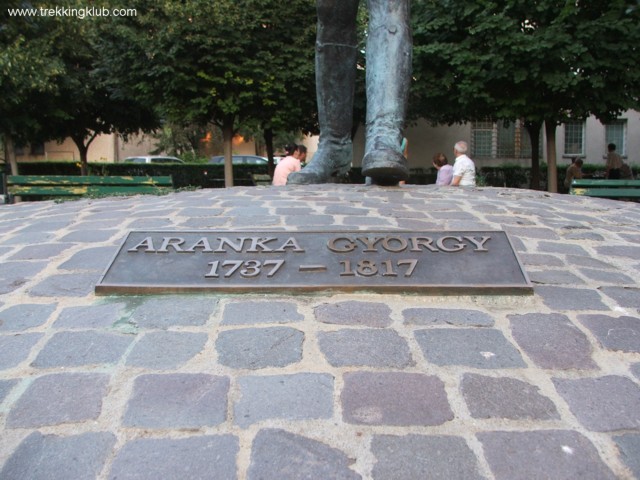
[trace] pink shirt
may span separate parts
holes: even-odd
[[[300,160],[292,156],[287,156],[279,161],[276,167],[273,178],[272,184],[275,186],[281,186],[286,185],[288,175],[293,172],[301,171],[301,165]]]

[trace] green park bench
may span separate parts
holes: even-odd
[[[267,174],[251,174],[251,178],[254,185],[257,186],[268,186],[272,184],[272,178]]]
[[[62,197],[85,196],[104,196],[116,194],[124,195],[147,194],[156,194],[165,193],[173,190],[172,176],[159,176],[155,177],[143,176],[79,176],[57,175],[8,175],[6,179],[7,193],[12,197]]]
[[[636,199],[640,198],[640,180],[619,180],[597,179],[581,179],[572,181],[570,192],[571,194],[614,199]]]

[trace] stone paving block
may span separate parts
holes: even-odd
[[[282,218],[272,215],[264,215],[262,216],[232,216],[226,217],[230,224],[231,228],[247,228],[268,227],[279,226]],[[295,216],[290,218],[296,218]]]
[[[611,286],[609,287],[602,287],[598,289],[603,292],[603,293],[617,302],[619,306],[626,308],[640,309],[640,289],[628,287],[617,287]]]
[[[593,431],[608,432],[627,429],[640,430],[640,387],[629,378],[611,375],[597,378],[569,379],[552,378],[553,382],[558,392],[566,401],[572,412],[585,427]]]
[[[65,437],[53,435],[43,435],[38,432],[34,432],[25,438],[9,458],[0,472],[0,478],[15,480],[19,479],[32,480],[68,480],[93,479],[98,477],[105,461],[116,441],[116,437],[111,432],[90,432]]]
[[[300,373],[291,375],[259,376],[239,377],[238,382],[241,397],[234,406],[234,423],[244,428],[263,420],[276,418],[290,421],[311,419],[330,418],[333,413],[333,399],[334,377],[328,374]]]
[[[626,435],[614,436],[613,439],[616,443],[620,452],[620,457],[624,463],[632,472],[635,478],[640,478],[640,434],[636,433],[624,434]]]
[[[246,480],[278,480],[319,479],[354,480],[361,479],[361,476],[348,467],[355,462],[343,452],[324,443],[279,429],[264,429],[259,431],[253,442],[251,453],[251,461]]]
[[[560,238],[556,233],[554,229],[549,228],[537,227],[517,227],[509,226],[504,229],[509,235],[525,239],[559,240]]]
[[[44,346],[31,365],[40,368],[69,367],[85,365],[114,364],[118,362],[134,339],[131,335],[84,331],[80,332],[64,332],[56,333]]]
[[[28,224],[23,228],[16,232],[21,235],[42,232],[54,232],[68,227],[72,220],[54,220],[50,221],[44,220],[43,221],[35,222]]]
[[[500,331],[492,329],[438,329],[420,330],[415,331],[415,337],[428,361],[437,365],[464,365],[476,368],[490,369],[499,368],[521,368],[526,366],[518,351],[504,336]]]
[[[228,219],[224,217],[212,217],[214,218],[206,217],[201,217],[197,218],[190,218],[178,224],[179,229],[196,229],[200,230],[205,229],[211,229],[224,227],[227,223]]]
[[[463,438],[451,436],[430,436],[409,434],[401,436],[387,435],[375,435],[372,441],[371,450],[376,459],[371,477],[375,480],[441,479],[452,480],[478,480],[484,478],[479,472],[476,457]]]
[[[461,384],[461,391],[470,412],[474,418],[501,418],[517,420],[524,419],[550,420],[560,418],[556,408],[552,401],[539,393],[538,387],[517,379],[504,377],[497,378],[468,373],[464,375]]]
[[[105,329],[113,326],[122,316],[125,304],[123,303],[106,303],[108,304],[72,307],[67,307],[62,310],[53,324],[53,328],[64,329]]]
[[[551,242],[541,241],[538,245],[538,251],[542,252],[551,253],[567,254],[576,255],[585,255],[588,253],[581,246],[564,243],[555,242]]]
[[[34,345],[39,341],[43,334],[39,333],[25,333],[27,334],[9,335],[0,335],[0,370],[11,368],[16,366],[26,359]]]
[[[13,306],[0,311],[0,332],[16,331],[20,331],[39,326],[45,323],[58,305],[54,304],[25,304]]]
[[[12,389],[18,382],[18,380],[16,379],[10,379],[8,380],[0,380],[0,403],[3,403],[2,402]]]
[[[396,425],[400,426],[419,425],[440,425],[454,418],[444,388],[444,383],[438,377],[414,373],[394,372],[349,372],[344,374],[344,386],[341,396],[344,421],[348,423],[372,425]]]
[[[89,248],[82,250],[75,254],[68,260],[60,265],[59,269],[69,271],[73,270],[86,271],[96,271],[103,273],[106,269],[118,250],[118,246],[108,246]]]
[[[175,369],[185,364],[196,355],[201,352],[208,338],[207,333],[185,332],[171,332],[162,331],[146,333],[136,344],[127,357],[126,364],[131,366],[162,370]]]
[[[388,219],[381,216],[345,216],[342,221],[343,225],[361,227],[365,226],[370,227],[388,227],[394,224]]]
[[[102,407],[102,401],[107,392],[109,376],[105,374],[95,373],[59,373],[41,376],[35,379],[16,402],[7,415],[6,425],[10,428],[29,428],[70,423],[81,422],[98,418]]]
[[[528,253],[521,253],[519,257],[521,261],[524,265],[533,266],[541,266],[548,267],[546,266],[557,267],[563,267],[564,265],[563,261],[559,258],[555,256],[542,254]]]
[[[640,363],[635,363],[630,366],[630,370],[640,381]]]
[[[176,429],[199,428],[218,425],[226,420],[227,404],[227,398],[230,382],[229,377],[217,376],[205,374],[155,374],[141,375],[135,379],[133,392],[128,404],[123,420],[124,425],[132,427],[161,429],[168,428]]]
[[[334,225],[335,221],[334,217],[331,215],[324,215],[314,214],[316,215],[300,216],[292,216],[284,217],[284,219],[278,219],[277,222],[279,225],[282,220],[282,224],[292,227],[316,227],[320,226],[329,227]]]
[[[597,369],[596,365],[592,358],[592,347],[586,336],[564,315],[556,314],[540,314],[535,313],[522,315],[509,315],[513,336],[518,344],[536,364],[542,368],[567,370],[568,369]]]
[[[374,302],[346,301],[344,302],[328,303],[317,306],[314,310],[316,320],[323,323],[355,326],[357,325],[382,328],[390,326],[393,320],[390,318],[391,310],[385,303]]]
[[[393,330],[368,329],[344,329],[333,332],[320,332],[318,336],[320,349],[331,365],[335,367],[344,366],[358,366],[403,368],[414,364],[406,340]]]
[[[596,250],[601,257],[604,258],[611,256],[616,257],[626,258],[630,260],[634,260],[640,258],[640,246],[616,245],[604,245],[595,247]]]
[[[272,327],[268,328],[247,328],[220,332],[216,344],[220,364],[234,368],[258,369],[269,367],[281,367],[298,362],[302,359],[302,347],[304,339],[304,332],[288,327]]]
[[[294,302],[272,301],[238,301],[228,304],[224,309],[223,314],[222,325],[254,324],[257,323],[288,323],[301,321],[305,318],[297,311],[297,306]]]
[[[565,480],[594,480],[615,479],[613,473],[601,460],[596,449],[587,438],[574,431],[552,430],[525,432],[489,432],[476,434],[483,445],[484,453],[496,480],[521,480],[542,479]]]
[[[585,283],[584,281],[575,275],[565,270],[547,270],[545,271],[529,271],[528,274],[532,283],[537,284],[566,285],[580,285]]]
[[[127,442],[117,454],[108,477],[111,480],[160,480],[234,480],[238,478],[236,460],[239,449],[239,442],[236,436],[230,435],[202,435],[177,439],[167,438],[158,439],[150,438],[140,438]]]
[[[35,276],[47,266],[48,262],[3,262],[0,266],[0,294],[7,294],[21,287]]]
[[[586,231],[576,231],[568,233],[563,236],[568,240],[578,240],[599,241],[604,241],[604,237],[601,235],[594,232]]]
[[[183,295],[184,296],[147,297],[142,304],[133,310],[130,319],[142,328],[153,328],[166,329],[173,326],[200,326],[206,324],[209,319],[216,309],[218,304],[218,299],[203,296]]]
[[[30,295],[37,297],[84,297],[93,293],[94,288],[100,277],[100,274],[81,274],[76,273],[70,274],[53,275],[48,277],[30,289]]]
[[[73,247],[73,244],[51,243],[39,244],[25,246],[9,258],[9,260],[48,260]]]
[[[589,256],[579,256],[569,255],[565,257],[568,264],[573,265],[580,267],[585,267],[595,269],[601,269],[608,270],[617,269],[613,265]]]
[[[105,242],[112,238],[115,235],[119,233],[119,231],[115,229],[97,229],[84,227],[85,229],[71,232],[60,239],[63,242],[73,242],[90,244],[93,243],[100,243]]]
[[[362,216],[366,216],[369,214],[369,210],[365,208],[354,207],[342,205],[330,205],[325,208],[325,213],[329,215],[337,215]]]
[[[440,308],[428,308],[419,307],[404,309],[402,313],[405,325],[418,325],[422,326],[439,325],[448,325],[478,327],[489,327],[494,325],[494,319],[486,313],[476,310]]]
[[[624,274],[617,272],[606,271],[584,268],[580,268],[579,270],[582,274],[590,279],[603,283],[626,285],[635,285],[636,281]]]
[[[581,323],[591,330],[602,346],[610,350],[628,352],[640,352],[640,318],[627,316],[617,318],[605,315],[579,315],[578,318]]]
[[[538,286],[534,288],[534,293],[540,296],[545,304],[551,309],[559,311],[588,310],[604,311],[609,309],[602,301],[602,297],[595,290],[573,288],[552,286]]]

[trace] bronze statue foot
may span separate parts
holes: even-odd
[[[362,175],[371,178],[372,184],[388,186],[392,185],[396,185],[401,181],[406,181],[409,177],[409,172],[406,159],[401,153],[393,149],[386,148],[370,151],[363,159],[363,166]]]

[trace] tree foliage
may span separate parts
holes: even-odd
[[[19,141],[63,140],[70,137],[79,149],[83,175],[87,173],[87,154],[89,146],[97,135],[117,132],[123,136],[142,130],[149,130],[157,125],[155,114],[131,96],[127,96],[110,77],[110,73],[96,66],[101,53],[95,40],[100,36],[103,18],[89,16],[82,19],[71,16],[52,16],[30,15],[9,17],[6,11],[7,18],[2,29],[2,43],[8,47],[1,56],[2,73],[1,82],[4,101],[0,100],[2,128],[6,135],[15,135]],[[28,8],[50,7],[52,3],[28,2]],[[65,7],[84,8],[78,1],[64,2]],[[14,2],[16,7],[26,7],[22,2]]]
[[[637,108],[639,103],[640,70],[636,66],[640,41],[640,20],[637,0],[510,0],[503,2],[488,0],[415,0],[413,4],[414,50],[414,66],[413,115],[425,117],[437,123],[453,123],[485,118],[514,120],[524,118],[532,131],[544,124],[553,125],[572,119],[583,119],[592,113],[604,121],[629,108]],[[534,178],[537,166],[534,158]]]
[[[238,127],[249,121],[258,121],[266,128],[286,128],[299,127],[309,115],[309,98],[313,98],[313,64],[311,58],[313,50],[315,1],[311,0],[290,0],[286,6],[272,0],[196,0],[151,2],[140,0],[134,3],[139,15],[132,18],[113,19],[110,31],[103,36],[103,49],[109,53],[105,58],[105,67],[128,84],[131,91],[155,104],[166,120],[204,125],[212,121],[223,130],[227,166],[225,177],[228,185],[232,185],[231,156],[231,140]]]

